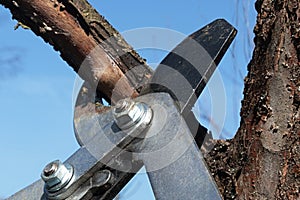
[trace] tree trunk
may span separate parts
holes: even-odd
[[[219,142],[207,159],[225,199],[235,198],[240,199],[300,199],[300,113],[299,109],[300,101],[300,70],[299,66],[300,52],[299,38],[300,34],[300,7],[299,0],[258,0],[255,6],[258,13],[257,22],[255,29],[255,47],[252,60],[248,66],[248,74],[245,80],[244,100],[242,101],[241,120],[240,127],[233,141]]]
[[[206,159],[219,188],[225,199],[300,199],[300,110],[300,71],[299,67],[300,51],[299,39],[300,35],[300,7],[299,0],[259,0],[255,3],[258,14],[255,30],[255,48],[252,59],[248,67],[249,72],[245,80],[244,98],[241,113],[241,124],[237,134],[233,140],[227,141],[219,141]],[[110,25],[84,0],[62,0],[58,1],[28,0],[1,0],[2,4],[11,10],[14,18],[31,28],[34,32],[61,52],[61,56],[85,79],[90,81],[105,98],[111,99],[116,84],[121,78],[122,88],[115,90],[117,99],[127,95],[137,95],[139,91],[138,86],[146,83],[152,73],[145,63]],[[85,58],[99,45],[97,52],[98,57],[88,60],[87,69],[80,73],[80,68]],[[124,79],[124,73],[138,65],[142,66],[134,76],[128,76]],[[109,43],[102,42],[112,37]]]

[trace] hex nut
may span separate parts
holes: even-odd
[[[49,192],[53,192],[57,191],[61,189],[66,185],[68,184],[71,179],[73,175],[73,170],[72,166],[68,165],[69,164],[64,164],[60,161],[59,160],[55,160],[47,165],[44,169],[41,175],[41,177],[44,181],[45,183],[45,187]]]
[[[135,125],[140,121],[147,110],[147,108],[145,104],[140,102],[135,103],[135,102],[129,99],[125,99],[118,102],[114,110],[114,113],[115,121],[119,128],[123,130],[127,129]]]

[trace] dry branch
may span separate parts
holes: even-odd
[[[84,0],[63,0],[59,1],[55,0],[2,0],[1,2],[5,7],[9,8],[14,18],[31,29],[36,35],[40,36],[56,50],[60,52],[62,57],[83,79],[88,81],[92,87],[97,87],[97,92],[104,96],[108,100],[114,101],[127,95],[136,95],[139,91],[138,87],[145,84],[151,76],[152,72],[143,59],[129,46],[118,32],[100,15]],[[137,66],[139,72],[124,79],[124,73]]]

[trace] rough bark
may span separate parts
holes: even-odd
[[[300,49],[299,39],[300,35],[300,5],[298,0],[258,0],[255,6],[258,13],[255,29],[255,47],[252,59],[248,66],[248,74],[245,80],[244,100],[242,104],[240,128],[233,140],[218,143],[207,159],[209,165],[225,199],[300,199],[300,112],[299,108],[300,102],[300,71],[299,67]]]
[[[60,52],[62,57],[82,78],[90,83],[91,88],[97,89],[97,93],[101,94],[109,101],[115,101],[125,96],[133,96],[138,94],[139,89],[138,87],[146,83],[150,77],[152,72],[143,59],[128,45],[117,31],[84,0],[9,0],[1,0],[1,4],[10,9],[11,13],[13,14],[13,18],[30,28],[36,35],[40,36],[56,50]],[[126,75],[130,77],[125,79],[124,74],[133,67],[138,73]]]

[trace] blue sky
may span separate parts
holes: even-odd
[[[0,106],[0,157],[1,161],[0,174],[0,197],[7,197],[38,179],[41,171],[48,162],[57,159],[64,160],[79,148],[74,136],[72,123],[73,115],[72,101],[73,87],[76,75],[73,71],[48,44],[44,43],[42,39],[36,36],[30,31],[19,28],[14,32],[14,27],[17,22],[12,20],[9,11],[0,6],[0,96],[1,101]],[[255,21],[254,0],[245,1],[231,0],[232,1],[214,0],[207,1],[201,0],[169,0],[161,1],[157,0],[147,1],[136,0],[128,1],[98,1],[94,0],[90,3],[121,33],[135,28],[152,27],[158,27],[171,29],[187,35],[193,32],[217,18],[224,18],[236,27],[239,32],[234,44],[226,54],[219,67],[219,71],[224,82],[226,93],[226,112],[225,125],[221,136],[229,138],[233,136],[239,124],[240,101],[242,97],[243,79],[246,73],[246,67],[252,51],[252,31]],[[144,175],[139,175],[122,195],[123,199],[135,200],[140,199],[150,200],[154,198],[149,192],[151,190]],[[198,102],[196,110],[204,125],[210,126],[210,122],[204,118],[217,118],[217,116],[207,116],[211,111],[206,104],[213,101],[212,106],[217,108],[218,101],[210,99],[209,90],[201,96],[201,106]],[[152,50],[139,50],[140,54],[150,63],[159,63],[167,52]],[[211,88],[216,88],[218,84],[210,81]],[[8,64],[2,60],[13,60]]]

